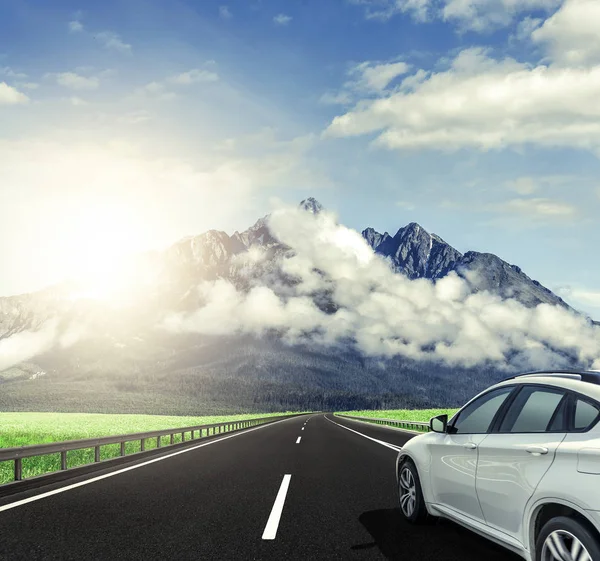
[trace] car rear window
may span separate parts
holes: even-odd
[[[596,405],[578,398],[575,405],[574,428],[576,430],[585,430],[597,420],[600,410]]]

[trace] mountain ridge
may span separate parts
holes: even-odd
[[[234,326],[238,309],[229,307],[225,318],[210,314],[198,320],[195,315],[207,305],[206,284],[213,287],[224,303],[252,292],[280,300],[279,314],[298,281],[280,265],[296,251],[277,240],[269,228],[269,214],[245,230],[230,235],[217,229],[181,239],[165,250],[138,257],[145,267],[139,283],[125,311],[106,302],[68,297],[75,289],[66,285],[19,296],[0,298],[0,344],[23,332],[26,341],[42,339],[37,354],[18,356],[8,370],[0,365],[0,410],[11,410],[168,413],[173,414],[196,414],[205,412],[328,409],[439,407],[455,406],[507,373],[488,361],[479,366],[453,366],[428,359],[416,359],[400,355],[388,357],[369,356],[357,348],[350,338],[326,342],[309,338],[287,343],[280,330],[271,328],[258,334],[156,330],[170,314],[203,322],[232,321]],[[487,290],[501,298],[513,297],[529,308],[547,302],[571,310],[558,296],[494,254],[469,251],[463,254],[414,221],[400,228],[394,236],[366,227],[361,236],[395,273],[414,280],[425,279],[435,285],[456,273],[474,293]],[[345,318],[354,311],[342,308],[327,289],[306,294],[319,312],[332,319],[339,310]],[[301,202],[299,208],[315,215],[325,212],[321,204],[311,197]],[[554,355],[562,366],[576,361],[578,355],[558,350]],[[68,328],[72,321],[83,326],[83,336],[69,340]],[[505,362],[522,360],[517,350],[505,353]],[[425,344],[429,351],[435,350],[435,344]],[[258,317],[264,311],[254,307]]]
[[[468,251],[462,254],[436,234],[431,234],[416,222],[411,222],[407,226],[401,227],[393,237],[386,232],[382,234],[371,228],[363,229],[362,236],[376,253],[387,259],[393,269],[411,279],[424,278],[435,281],[444,277],[453,271],[468,282],[474,292],[485,290],[498,294],[504,298],[514,298],[530,308],[542,303],[556,305],[575,311],[564,300],[537,281],[532,279],[524,273],[520,267],[510,264],[494,254],[485,252]]]
[[[514,298],[529,308],[544,302],[574,311],[564,300],[537,281],[527,276],[520,267],[510,264],[494,254],[471,251],[462,254],[436,234],[430,233],[418,223],[412,222],[400,228],[393,237],[388,232],[380,233],[370,226],[361,232],[363,238],[375,252],[386,260],[394,272],[405,275],[409,279],[428,279],[435,283],[453,272],[465,280],[474,292],[487,290],[504,298]],[[232,235],[213,229],[196,236],[188,236],[177,241],[162,252],[153,252],[151,272],[163,284],[187,293],[197,282],[230,279],[238,286],[247,287],[253,285],[253,278],[278,274],[273,260],[291,250],[275,238],[269,228],[270,215],[266,215],[242,232],[235,231]],[[0,298],[0,339],[30,329],[37,330],[50,317],[53,305],[60,315],[70,306],[65,300],[66,290],[62,284],[41,291]],[[247,254],[252,247],[264,250],[267,256],[260,265],[235,264],[235,257]],[[298,207],[314,215],[325,209],[314,197],[302,200]]]

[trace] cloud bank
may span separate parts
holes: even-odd
[[[518,25],[514,37],[539,49],[541,57],[538,63],[522,62],[510,57],[496,57],[491,49],[476,47],[465,48],[451,59],[440,59],[434,69],[413,69],[399,85],[388,86],[385,74],[393,69],[392,65],[374,66],[364,62],[373,74],[381,77],[379,95],[374,99],[362,94],[360,100],[349,96],[344,88],[338,95],[328,94],[327,101],[353,105],[349,110],[335,117],[325,130],[324,137],[350,137],[376,133],[375,145],[390,149],[430,149],[450,151],[472,148],[484,151],[524,146],[574,148],[592,151],[600,155],[600,111],[596,100],[600,97],[600,4],[595,0],[566,0],[548,19],[526,17]],[[461,16],[473,26],[476,21],[482,21],[480,12],[485,9],[486,21],[496,13],[510,18],[521,10],[543,9],[549,12],[560,3],[554,0],[447,0],[443,9],[445,19]],[[383,3],[375,0],[357,0],[372,5]],[[405,2],[396,2],[394,6],[405,6]]]
[[[281,242],[293,248],[295,254],[280,261],[281,271],[296,280],[293,284],[264,286],[257,284],[247,292],[241,292],[229,281],[204,282],[198,288],[203,306],[190,314],[171,314],[162,327],[174,332],[192,332],[215,335],[242,333],[261,335],[271,330],[279,331],[288,342],[307,341],[330,345],[351,340],[363,354],[373,357],[390,357],[399,355],[410,359],[439,361],[448,365],[469,367],[492,363],[499,368],[533,369],[567,365],[566,355],[587,367],[600,368],[600,329],[591,325],[587,320],[561,308],[543,304],[532,310],[511,299],[506,300],[487,292],[472,294],[465,281],[453,273],[434,284],[425,279],[411,280],[392,272],[385,261],[374,253],[358,232],[338,224],[333,215],[322,213],[316,216],[296,209],[284,209],[271,214],[270,229]],[[328,314],[314,302],[324,297],[336,311]]]

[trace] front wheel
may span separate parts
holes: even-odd
[[[412,523],[417,524],[425,522],[428,518],[428,514],[423,497],[419,478],[415,464],[410,460],[406,460],[401,464],[399,473],[398,484],[400,507],[401,512],[405,519]]]
[[[536,541],[535,561],[561,561],[565,560],[582,561],[600,561],[600,544],[591,531],[584,525],[574,518],[562,516],[553,518],[546,523],[541,530]]]

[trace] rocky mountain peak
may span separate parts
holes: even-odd
[[[301,201],[299,205],[300,208],[314,214],[317,214],[323,210],[323,207],[319,201],[312,197]]]

